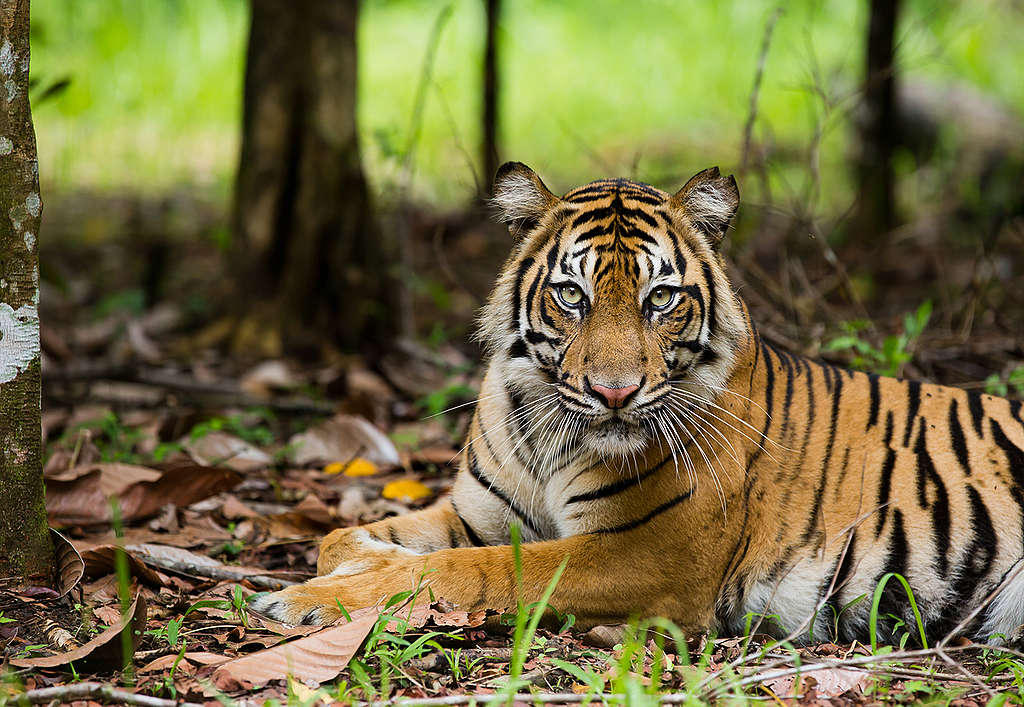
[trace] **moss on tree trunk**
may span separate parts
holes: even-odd
[[[37,240],[41,209],[35,139],[28,96],[29,48],[29,1],[0,2],[0,201],[0,549],[0,577],[47,583],[52,577],[53,557],[45,509],[41,459],[40,390],[40,353],[38,308],[39,286]]]

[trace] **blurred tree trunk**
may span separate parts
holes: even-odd
[[[499,125],[498,100],[500,87],[496,36],[501,13],[501,0],[485,0],[486,8],[486,27],[483,75],[482,136],[482,163],[484,189],[489,193],[498,165],[498,135]]]
[[[29,43],[29,2],[4,1],[0,6],[0,71],[5,86],[0,91],[0,211],[6,216],[0,220],[0,549],[0,577],[49,585],[52,578],[53,556],[46,515],[41,459],[39,293],[37,237],[41,211],[35,138],[28,95]]]
[[[244,92],[243,136],[234,207],[234,229],[242,298],[257,322],[258,337],[265,337],[264,325],[278,336],[288,350],[308,352],[326,340],[348,349],[371,347],[389,336],[394,326],[393,252],[374,222],[361,162],[356,129],[356,40],[358,4],[355,0],[253,0]]]
[[[897,145],[896,84],[897,78],[894,37],[899,14],[900,0],[871,0],[867,31],[865,89],[864,97],[865,117],[860,137],[859,184],[858,206],[854,219],[858,240],[866,243],[883,244],[886,234],[895,226],[893,154]]]

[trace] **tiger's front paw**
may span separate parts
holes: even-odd
[[[341,608],[350,609],[363,608],[343,602],[341,587],[333,587],[329,584],[322,586],[315,584],[318,580],[312,580],[303,584],[293,586],[257,597],[249,603],[249,609],[254,612],[287,624],[325,625],[335,622],[344,615]]]

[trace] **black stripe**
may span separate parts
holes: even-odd
[[[821,366],[825,386],[828,393],[832,393],[832,381],[831,376],[834,369],[829,365],[824,363],[820,363],[820,368]]]
[[[541,536],[540,531],[531,518],[508,497],[503,490],[498,487],[487,477],[481,471],[472,445],[470,445],[467,456],[468,462],[468,470],[473,478],[492,494],[505,503],[520,520],[536,535]]]
[[[876,374],[868,374],[870,398],[869,417],[867,425],[867,429],[869,429],[877,424],[880,410],[880,389],[879,376]]]
[[[790,428],[790,417],[792,406],[792,401],[794,390],[794,382],[795,374],[792,357],[788,352],[776,351],[776,355],[778,355],[786,377],[786,386],[783,409],[783,416],[780,433],[780,441],[787,441],[787,434]]]
[[[918,479],[918,499],[921,509],[931,506],[932,534],[936,552],[935,565],[940,576],[944,578],[948,575],[951,521],[948,495],[945,485],[937,471],[932,458],[927,448],[926,433],[926,422],[922,417],[919,434],[915,446],[915,453],[917,457]],[[935,488],[935,499],[929,503],[927,488],[929,483]]]
[[[890,535],[888,553],[887,558],[882,570],[871,585],[876,586],[884,574],[892,572],[907,578],[907,562],[909,554],[909,548],[906,536],[902,511],[897,508],[894,512],[893,529]],[[890,615],[905,618],[908,601],[901,583],[894,579],[890,579],[884,590],[880,601],[878,614],[881,619]]]
[[[879,508],[875,531],[876,540],[880,535],[888,515],[889,509],[888,503],[891,495],[892,477],[896,459],[896,452],[891,448],[887,450],[887,455],[881,471],[881,475],[879,484],[878,503]]]
[[[964,562],[960,568],[960,574],[953,586],[953,591],[934,626],[929,626],[930,632],[937,636],[944,636],[959,624],[962,616],[975,605],[975,596],[980,582],[991,572],[992,564],[998,550],[998,539],[992,521],[982,497],[973,486],[966,487],[971,509],[971,517],[972,539],[963,556]],[[980,615],[964,628],[964,633],[969,634],[981,621]]]
[[[395,529],[393,525],[389,527],[389,538],[391,543],[399,546],[403,546],[400,540],[396,529]]]
[[[983,424],[985,416],[980,393],[968,391],[968,405],[970,414],[974,428],[978,436],[984,438],[983,429]]]
[[[688,499],[692,495],[693,489],[691,489],[663,503],[642,517],[620,525],[591,531],[596,534],[606,534],[624,532],[632,530],[645,524],[657,516]]]
[[[529,357],[528,349],[525,341],[521,338],[517,338],[510,347],[508,351],[508,356],[511,358],[518,358]]]
[[[1024,426],[1024,417],[1022,417],[1022,400],[1008,400],[1010,414],[1019,422]]]
[[[805,543],[809,541],[814,533],[821,511],[821,506],[831,459],[834,449],[843,383],[842,378],[838,375],[838,371],[834,371],[835,375],[833,396],[830,419],[829,434],[826,450],[816,488],[812,512],[801,538],[801,542]]]
[[[757,341],[758,347],[762,352],[764,359],[764,368],[766,377],[764,395],[765,401],[764,408],[766,416],[760,437],[760,442],[757,448],[748,460],[745,468],[748,472],[764,451],[764,447],[767,440],[767,434],[772,421],[774,386],[774,365],[770,359],[769,351],[763,339],[758,336]]]
[[[473,546],[480,547],[487,545],[478,534],[474,530],[470,524],[461,515],[457,515],[462,524],[465,532],[469,541]]]
[[[911,434],[920,404],[920,392],[921,384],[917,381],[907,381],[908,391],[908,409],[904,434],[903,443],[903,447],[909,447],[910,439]]]
[[[995,442],[1003,451],[1007,458],[1009,470],[1019,488],[1024,486],[1024,450],[1016,446],[1008,437],[995,419],[990,419],[990,427]]]
[[[521,286],[527,270],[534,264],[533,258],[525,258],[518,267],[513,290],[512,302],[514,309],[513,320],[511,324],[511,330],[518,335],[520,326],[521,292]]]
[[[468,540],[474,546],[480,547],[487,545],[474,530],[461,514],[453,498],[449,498],[453,511],[461,523]],[[458,547],[459,543],[456,541],[451,547]],[[455,532],[453,528],[451,532]]]
[[[954,398],[951,402],[949,410],[949,417],[948,422],[950,435],[953,448],[958,461],[965,475],[969,476],[971,472],[969,460],[969,452],[963,428],[960,422],[958,414],[958,401]]]
[[[525,331],[525,338],[528,343],[533,344],[547,343],[553,346],[557,346],[561,344],[561,339],[554,337],[550,337],[543,333],[530,328]]]
[[[461,544],[457,532],[456,528],[453,526],[449,526],[448,531],[448,548],[458,548]],[[463,521],[464,525],[466,523]]]
[[[709,338],[714,337],[717,332],[716,299],[716,288],[710,264],[706,261],[701,261],[702,270],[708,290],[708,301],[706,317],[708,325]]]
[[[634,487],[638,486],[645,480],[662,468],[673,457],[670,455],[656,465],[646,470],[641,474],[635,477],[626,478],[617,482],[600,487],[591,491],[571,496],[565,503],[565,505],[576,503],[596,500],[617,494]]]
[[[886,429],[884,439],[884,446],[891,448],[894,429],[894,419],[893,410],[888,410],[886,418]]]
[[[1008,468],[1014,483],[1011,489],[1011,494],[1021,510],[1022,516],[1021,526],[1024,531],[1024,450],[1018,447],[1007,437],[1002,428],[994,419],[990,419],[990,427],[994,440],[1007,457]]]

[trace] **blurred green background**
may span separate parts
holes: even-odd
[[[749,1],[593,0],[508,0],[505,5],[499,37],[503,74],[501,156],[528,162],[557,190],[607,174],[630,175],[670,188],[711,162],[730,168],[738,164],[750,93],[765,25],[776,5]],[[186,184],[227,199],[237,160],[248,5],[243,0],[34,0],[32,4],[35,113],[41,176],[47,193],[81,188],[159,192]],[[827,202],[846,203],[851,195],[849,113],[862,75],[866,2],[786,2],[767,57],[754,137],[772,142],[779,157],[770,176],[780,189],[801,192],[809,171],[787,163],[786,156],[806,150],[817,128],[823,131],[820,153],[821,191]],[[917,1],[905,5],[897,35],[901,79],[969,83],[1023,113],[1024,7],[1010,0]],[[443,3],[421,0],[367,0],[361,13],[359,118],[367,170],[376,190],[386,196],[396,183],[402,153],[408,145],[412,105],[431,28]],[[478,0],[455,0],[452,17],[442,31],[417,150],[413,191],[420,200],[450,207],[472,198],[479,138],[479,93],[484,11]],[[45,93],[67,79],[66,89]]]

